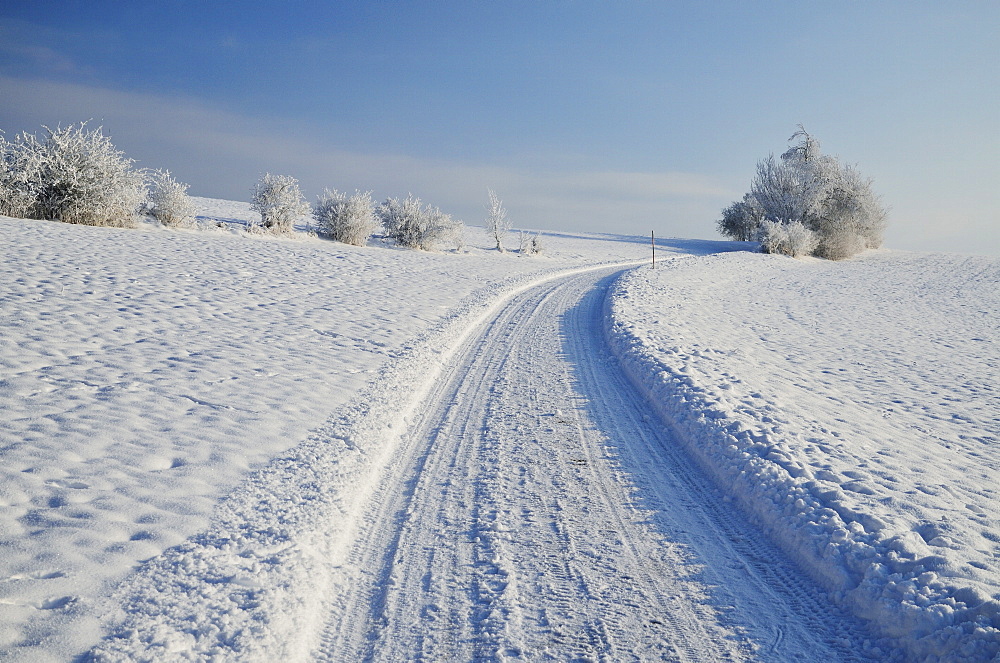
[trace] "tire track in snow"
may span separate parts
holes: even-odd
[[[357,578],[341,596],[329,597],[330,615],[315,658],[328,661],[457,660],[856,660],[864,633],[856,623],[831,609],[810,583],[719,502],[720,496],[675,446],[613,361],[602,335],[603,297],[612,278],[605,270],[550,281],[513,298],[470,339],[443,370],[374,493],[344,572]]]

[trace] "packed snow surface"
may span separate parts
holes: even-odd
[[[299,443],[405,350],[408,344],[471,297],[489,300],[495,288],[579,265],[645,258],[648,248],[639,237],[545,234],[546,253],[529,257],[486,250],[488,239],[480,228],[467,228],[469,248],[463,253],[400,250],[373,240],[368,247],[353,247],[299,234],[289,239],[246,234],[242,229],[253,214],[246,203],[196,199],[200,214],[197,228],[170,231],[150,224],[136,230],[85,227],[59,223],[0,218],[0,634],[0,659],[22,661],[67,660],[100,638],[98,619],[114,586],[138,565],[205,528],[216,504],[252,470]]]
[[[1000,648],[1000,262],[995,258],[878,251],[838,263],[742,253],[680,259],[629,274],[618,284],[609,302],[609,335],[633,380],[645,390],[690,452],[786,550],[844,605],[902,643],[914,660],[990,661]]]

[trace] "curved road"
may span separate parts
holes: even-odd
[[[345,593],[328,598],[329,615],[315,659],[324,661],[483,660],[860,661],[865,628],[831,607],[822,594],[757,533],[685,457],[617,366],[603,337],[603,300],[618,270],[597,270],[546,282],[515,297],[465,342],[432,388],[397,455],[378,483],[344,572],[357,577]]]

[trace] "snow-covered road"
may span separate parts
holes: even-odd
[[[445,366],[375,484],[348,553],[337,563],[335,591],[324,599],[325,622],[312,658],[331,661],[460,660],[719,660],[810,661],[893,659],[889,651],[873,649],[864,626],[830,606],[824,595],[754,530],[688,459],[623,374],[604,340],[603,301],[618,270],[603,269],[551,280],[515,296],[471,335]]]

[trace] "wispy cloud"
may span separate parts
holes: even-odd
[[[94,72],[90,67],[82,65],[52,45],[64,43],[69,39],[78,39],[79,35],[71,35],[62,31],[12,19],[3,19],[0,23],[0,64],[3,72],[13,73],[28,71],[56,77],[90,77]]]
[[[0,128],[10,133],[91,119],[113,137],[116,144],[143,167],[168,168],[198,195],[246,199],[254,182],[265,170],[298,177],[310,198],[326,188],[373,190],[377,198],[414,194],[473,225],[483,221],[487,187],[498,190],[519,227],[644,234],[654,229],[658,235],[715,239],[714,221],[722,207],[742,194],[705,175],[692,173],[592,171],[452,161],[414,155],[367,153],[341,149],[317,128],[304,125],[284,126],[215,109],[194,99],[127,92],[79,84],[0,76]],[[902,183],[887,180],[882,184],[897,202],[885,242],[891,248],[948,250],[1000,255],[1000,224],[995,207],[964,209],[961,200],[911,200]],[[970,235],[979,238],[973,249],[967,244]]]
[[[705,175],[677,172],[580,172],[444,160],[411,155],[368,153],[340,149],[317,128],[304,125],[285,126],[218,110],[193,99],[121,91],[80,84],[0,76],[0,96],[7,100],[0,110],[0,129],[36,131],[40,125],[68,124],[90,118],[103,125],[118,147],[145,167],[169,168],[178,178],[190,183],[192,194],[245,199],[254,181],[266,170],[297,176],[310,196],[326,188],[373,190],[377,198],[412,193],[473,224],[481,222],[487,187],[499,190],[517,224],[525,227],[644,233],[653,227],[661,234],[712,238],[714,215],[735,193]]]

